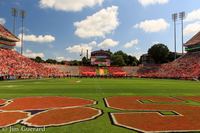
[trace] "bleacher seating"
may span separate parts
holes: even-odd
[[[65,75],[66,74],[62,72],[55,68],[46,67],[45,65],[37,63],[26,57],[22,55],[15,51],[13,51],[9,49],[0,49],[0,77],[3,78],[37,78],[44,77],[42,78],[49,77],[61,77]]]
[[[131,77],[133,76],[134,78],[137,74],[137,72],[139,68],[138,66],[125,66],[121,68],[123,69],[122,70],[126,72],[128,74],[126,75]]]
[[[61,65],[56,65],[55,67],[61,71],[67,73],[68,73],[68,75],[77,77],[78,75],[79,77],[79,66],[75,66]]]
[[[155,70],[154,69],[144,72],[138,71],[138,76],[140,77],[157,78],[167,78],[184,79],[199,79],[200,75],[200,52],[194,52],[192,53],[188,53],[174,61],[170,63],[164,64],[159,67],[159,69]]]
[[[70,66],[57,65],[47,64],[42,63],[42,64],[37,63],[28,58],[23,56],[17,52],[9,49],[0,49],[0,79],[4,78],[8,79],[25,78],[37,78],[58,77],[62,77],[71,75],[72,72],[77,72],[73,74],[77,76],[79,75],[83,76],[92,77],[97,76],[96,67],[88,66],[82,66],[78,67]],[[143,66],[138,69],[137,74],[136,76],[140,77],[155,78],[164,78],[187,79],[199,79],[200,77],[200,52],[191,52],[193,53],[188,53],[174,61],[170,63],[165,64],[158,66]],[[132,68],[126,67],[128,68],[118,67],[108,67],[104,69],[108,70],[107,76],[109,75],[115,77],[134,76],[130,73],[134,72]]]
[[[123,68],[121,67],[108,67],[108,71],[111,76],[116,77],[122,77],[127,76],[127,73],[121,69]]]
[[[91,77],[96,76],[96,67],[84,66],[82,66],[78,69],[80,69],[80,75],[85,76]]]

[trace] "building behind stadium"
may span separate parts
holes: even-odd
[[[107,66],[107,67],[111,65],[111,57],[110,50],[107,51],[103,50],[99,50],[97,51],[93,51],[91,54],[91,65],[94,66]]]

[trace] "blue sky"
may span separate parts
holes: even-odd
[[[25,21],[25,37],[24,54],[30,57],[41,56],[45,59],[51,58],[59,60],[65,59],[67,60],[76,59],[80,59],[80,53],[82,48],[85,52],[87,48],[89,51],[101,49],[110,49],[114,52],[120,50],[122,50],[127,53],[138,57],[142,54],[147,52],[148,49],[155,43],[161,42],[167,45],[171,51],[174,51],[173,30],[173,23],[171,19],[171,13],[185,11],[187,15],[184,25],[184,40],[186,41],[197,32],[200,31],[200,0],[75,0],[19,0],[0,0],[0,23],[4,24],[9,29],[12,31],[12,21],[13,19],[10,13],[10,9],[13,7],[20,9],[26,10],[27,14]],[[177,23],[177,47],[178,51],[181,51],[181,30],[180,20]],[[21,24],[21,20],[18,16],[16,27],[16,35],[20,37]],[[18,45],[17,50],[19,50],[20,43]]]

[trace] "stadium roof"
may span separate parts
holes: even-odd
[[[107,51],[100,49],[102,50],[93,51],[91,54],[91,56],[110,56],[110,54],[109,50]]]
[[[7,29],[2,25],[0,23],[0,39],[9,41],[14,42],[18,42],[21,40],[13,34]]]
[[[190,40],[185,43],[185,46],[190,46],[198,44],[200,44],[200,32],[197,33],[197,34],[193,36]]]

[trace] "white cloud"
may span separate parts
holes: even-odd
[[[198,10],[193,10],[192,12],[188,13],[188,15],[186,17],[186,21],[190,22],[193,21],[200,20],[200,9],[196,9]]]
[[[102,4],[104,0],[40,0],[39,3],[41,8],[51,8],[56,10],[67,11],[71,11],[75,12],[80,11],[84,8],[88,7],[92,7],[96,5],[100,5]]]
[[[88,16],[86,19],[79,22],[75,22],[74,25],[76,28],[75,35],[76,35],[81,38],[99,37],[105,37],[105,35],[111,33],[117,28],[119,24],[118,15],[118,8],[117,6],[114,6],[103,9],[96,13],[91,16]]]
[[[6,21],[4,18],[0,18],[0,24],[3,25],[7,22]]]
[[[21,47],[21,41],[20,41],[16,43],[16,47]]]
[[[162,43],[158,41],[154,41],[153,40],[152,45],[158,44]]]
[[[66,48],[66,52],[67,50],[70,54],[71,53],[81,54],[82,51],[84,55],[88,49],[89,54],[90,53],[91,53],[93,49],[98,47],[99,48],[105,48],[114,47],[118,45],[120,43],[111,39],[105,39],[105,40],[98,44],[97,43],[96,41],[91,41],[93,42],[87,43],[75,44]]]
[[[184,35],[193,35],[198,32],[200,31],[200,20],[199,22],[195,22],[187,25],[184,29]]]
[[[142,55],[146,52],[142,52],[138,51],[133,53],[128,53],[128,55],[134,56],[139,60],[141,56]]]
[[[57,62],[58,61],[62,61],[65,60],[65,57],[56,57]]]
[[[147,20],[143,21],[138,24],[137,24],[133,27],[138,28],[144,30],[146,32],[158,32],[166,30],[169,26],[169,24],[164,19],[160,18],[161,19],[151,20]]]
[[[92,50],[97,44],[94,40],[93,42],[91,42],[87,44],[76,44],[66,48],[66,50],[70,53],[81,53],[82,50],[84,52],[88,50],[89,54]]]
[[[117,46],[119,43],[118,41],[115,41],[111,39],[105,39],[104,41],[98,44],[98,47],[102,48],[106,48],[113,47]]]
[[[67,58],[60,56],[61,57],[56,57],[56,60],[59,61],[68,61],[73,60],[71,58]]]
[[[139,40],[137,39],[135,39],[129,42],[124,45],[125,48],[129,48],[133,47],[133,46],[138,44],[139,42]]]
[[[49,43],[55,41],[55,37],[51,35],[38,35],[40,36],[32,35],[24,35],[23,39],[24,37],[24,41],[34,42],[41,43]],[[17,37],[21,38],[22,34],[18,34],[20,35]]]
[[[169,0],[138,0],[139,3],[143,6],[153,5],[158,4],[165,4],[169,2]]]
[[[46,57],[45,56],[44,53],[35,53],[31,50],[27,49],[24,54],[26,57],[32,58],[36,58],[38,56],[42,58]]]

